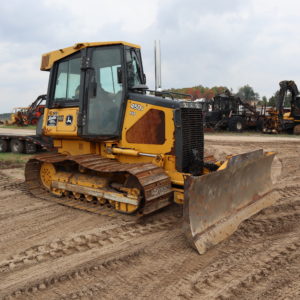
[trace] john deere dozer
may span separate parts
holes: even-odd
[[[50,71],[50,77],[42,128],[44,135],[53,137],[55,152],[38,155],[28,161],[25,170],[26,182],[32,194],[49,199],[51,193],[67,205],[70,200],[78,199],[78,207],[84,209],[86,203],[95,203],[94,211],[101,210],[102,205],[108,204],[112,209],[124,214],[147,215],[174,202],[183,205],[186,233],[200,253],[229,236],[243,220],[274,202],[276,195],[273,189],[270,174],[274,153],[265,153],[261,150],[233,156],[229,160],[212,164],[204,162],[204,146],[202,113],[198,102],[183,101],[148,95],[139,46],[124,42],[78,43],[80,44],[48,53],[42,56],[41,70]]]

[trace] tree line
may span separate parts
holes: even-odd
[[[209,88],[201,85],[185,88],[172,88],[168,90],[168,91],[186,94],[190,94],[193,100],[204,98],[207,99],[212,99],[216,94],[220,94],[226,90],[230,90],[233,93],[232,89],[225,86],[216,86]],[[258,93],[249,85],[247,84],[241,87],[240,87],[236,95],[240,97],[244,101],[248,102],[257,101],[257,105],[275,106],[276,101],[275,94],[269,98],[269,99],[265,96],[260,97],[259,93]],[[290,105],[291,96],[292,95],[288,94],[285,99],[285,107]]]

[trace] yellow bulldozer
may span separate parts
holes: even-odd
[[[273,187],[270,174],[274,153],[264,153],[262,149],[230,157],[224,162],[207,162],[204,158],[203,116],[199,103],[185,100],[177,100],[160,91],[161,96],[149,95],[139,45],[123,42],[94,42],[76,44],[70,47],[47,53],[42,56],[41,70],[50,71],[46,108],[43,115],[42,134],[53,138],[55,151],[38,155],[29,160],[25,169],[25,177],[28,188],[36,196],[55,200],[66,205],[70,202],[78,201],[78,208],[96,212],[102,209],[103,204],[120,213],[137,215],[141,217],[152,213],[175,202],[183,207],[184,231],[198,251],[202,253],[234,232],[240,223],[276,200],[276,192]]]

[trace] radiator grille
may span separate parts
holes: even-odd
[[[200,108],[192,107],[181,107],[177,112],[177,116],[175,117],[176,129],[175,137],[176,139],[176,167],[178,171],[188,173],[193,173],[202,174],[203,168],[204,147],[203,124],[203,120],[202,111]]]

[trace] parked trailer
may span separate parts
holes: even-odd
[[[34,135],[25,135],[5,134],[0,134],[0,153],[6,152],[31,154],[42,151],[49,150],[52,148],[52,140],[48,138],[42,136]]]

